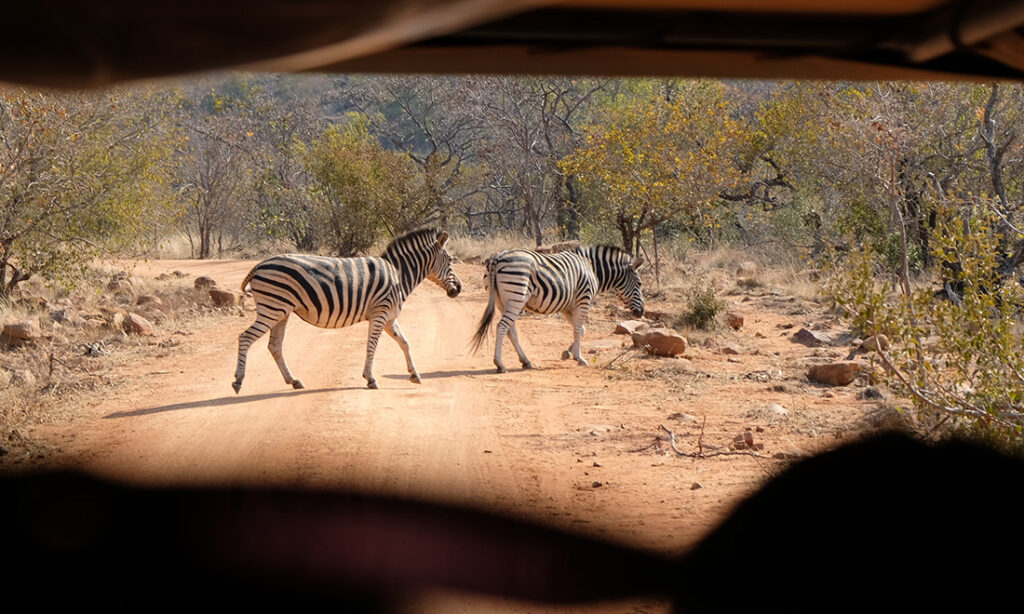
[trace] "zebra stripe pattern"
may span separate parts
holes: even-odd
[[[527,250],[507,250],[492,256],[486,263],[489,288],[489,302],[472,341],[474,351],[479,349],[484,342],[497,307],[503,313],[496,327],[494,363],[499,373],[507,372],[502,361],[502,346],[506,333],[510,337],[524,369],[533,368],[519,343],[516,321],[524,308],[539,314],[560,313],[572,323],[574,334],[572,345],[562,355],[563,359],[574,358],[579,365],[587,366],[587,362],[580,354],[585,321],[593,299],[599,292],[614,291],[629,307],[636,318],[644,314],[642,286],[638,272],[643,262],[639,255],[635,260],[626,251],[610,246],[586,246],[552,254],[542,254]]]
[[[282,350],[285,329],[289,316],[293,313],[308,323],[321,328],[343,328],[366,320],[370,321],[366,357],[363,375],[369,388],[378,388],[371,369],[381,331],[386,331],[404,351],[411,382],[421,383],[409,350],[409,345],[396,321],[405,299],[425,277],[440,286],[453,298],[461,292],[461,283],[451,265],[452,258],[445,248],[448,235],[435,229],[421,229],[397,238],[388,245],[381,257],[334,258],[291,254],[272,257],[257,264],[242,281],[242,291],[250,284],[257,311],[256,321],[239,336],[237,369],[232,387],[239,393],[244,378],[247,353],[252,343],[269,331],[269,349],[287,383],[297,389],[305,387],[301,381],[293,377],[285,361]]]

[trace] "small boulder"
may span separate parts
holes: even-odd
[[[34,343],[42,336],[42,331],[37,319],[32,318],[5,323],[0,334],[0,342],[10,345],[18,345]]]
[[[114,274],[108,282],[106,287],[108,291],[118,295],[132,296],[135,292],[134,286],[129,275],[125,270]]]
[[[727,312],[724,317],[726,324],[735,330],[739,330],[744,324],[744,320],[743,316],[734,312]]]
[[[49,315],[54,322],[70,325],[75,325],[80,324],[82,319],[78,312],[74,309],[69,307],[63,307],[63,308],[52,310]]]
[[[725,346],[719,349],[720,354],[729,355],[737,355],[741,354],[740,350],[733,346]]]
[[[890,345],[888,337],[884,334],[880,333],[879,334],[870,336],[862,341],[858,347],[858,350],[862,353],[885,351],[889,349]]]
[[[217,283],[214,279],[208,276],[200,276],[195,279],[194,283],[194,287],[199,290],[211,288],[215,287]]]
[[[807,377],[812,381],[834,386],[845,386],[852,382],[856,377],[860,371],[861,365],[855,362],[847,361],[813,366],[808,370]]]
[[[35,385],[37,380],[32,371],[24,369],[17,369],[13,371],[10,383],[13,386],[19,386],[30,387]]]
[[[239,305],[241,301],[241,295],[233,291],[214,287],[209,290],[210,296],[214,304],[218,307],[231,307]]]
[[[13,378],[13,372],[5,369],[0,369],[0,389],[3,389],[11,385]]]
[[[136,301],[136,306],[158,307],[163,305],[162,299],[156,295],[147,294],[147,295],[140,295]]]
[[[154,335],[153,325],[145,318],[135,313],[129,313],[124,320],[124,329],[128,334],[145,335]]]
[[[631,335],[636,332],[648,327],[648,323],[637,320],[627,320],[618,323],[614,331],[614,334],[626,334]]]
[[[802,328],[792,336],[792,341],[796,343],[800,343],[809,347],[818,347],[830,344],[832,339],[827,335],[819,332],[815,332],[805,328]]]
[[[687,348],[687,339],[671,329],[657,328],[649,330],[635,332],[631,335],[634,346],[644,348],[648,353],[658,356],[677,356],[683,354]]]
[[[736,272],[736,276],[742,278],[749,278],[756,274],[757,270],[757,264],[752,261],[745,261],[738,266]]]

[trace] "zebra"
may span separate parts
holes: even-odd
[[[638,273],[643,263],[642,257],[632,258],[630,254],[618,248],[609,246],[581,246],[573,249],[552,254],[543,254],[528,250],[507,250],[494,255],[486,261],[489,302],[471,343],[473,351],[478,351],[486,338],[497,304],[502,316],[496,328],[494,363],[499,374],[507,371],[502,361],[502,345],[505,334],[509,334],[524,370],[534,367],[520,346],[515,322],[524,308],[539,314],[560,313],[572,323],[574,332],[573,344],[562,355],[562,359],[574,358],[580,366],[589,365],[580,353],[585,320],[594,296],[599,292],[612,290],[628,305],[635,317],[641,317],[645,311],[641,280]]]
[[[245,374],[246,355],[251,344],[269,330],[270,334],[268,347],[287,383],[298,389],[304,388],[303,383],[292,376],[283,356],[282,347],[286,323],[293,312],[307,323],[323,328],[343,328],[365,320],[370,320],[364,374],[369,389],[378,388],[372,369],[376,347],[382,330],[394,338],[404,352],[411,382],[422,382],[410,354],[409,345],[396,320],[406,298],[425,277],[446,290],[448,296],[454,298],[461,292],[461,283],[451,265],[452,258],[445,248],[448,237],[446,232],[428,228],[410,232],[391,241],[380,257],[333,258],[309,255],[290,254],[274,256],[257,264],[242,281],[242,291],[250,284],[257,311],[256,321],[239,336],[237,369],[232,387],[238,394]]]

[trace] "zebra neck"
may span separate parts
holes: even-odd
[[[400,288],[403,302],[426,276],[423,265],[417,259],[408,257],[404,260],[386,252],[382,257],[392,264],[398,273],[400,278]]]
[[[615,272],[611,267],[611,263],[603,261],[600,252],[596,249],[591,247],[582,249],[582,254],[590,263],[597,279],[597,292],[604,292],[614,288]]]

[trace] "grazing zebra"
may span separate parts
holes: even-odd
[[[622,249],[606,246],[591,246],[550,254],[542,254],[527,250],[510,250],[501,252],[489,258],[486,264],[489,289],[489,302],[472,341],[473,351],[478,350],[485,340],[495,312],[495,302],[503,313],[496,330],[494,363],[499,373],[507,372],[502,361],[502,345],[507,332],[517,352],[523,368],[528,369],[533,366],[520,346],[515,321],[524,308],[539,314],[560,313],[572,323],[574,332],[573,344],[562,355],[563,359],[574,358],[582,367],[588,364],[580,353],[585,320],[594,296],[599,292],[612,290],[630,307],[634,316],[641,317],[644,312],[644,304],[638,272],[643,262],[639,256],[635,259]]]
[[[445,289],[449,297],[456,297],[461,291],[461,283],[451,265],[451,257],[444,247],[449,235],[434,229],[421,229],[391,240],[381,257],[332,258],[307,255],[281,255],[270,258],[256,265],[242,281],[242,291],[250,284],[257,308],[256,321],[239,336],[238,362],[233,387],[236,393],[240,390],[245,372],[246,355],[251,344],[269,330],[269,348],[286,382],[297,389],[304,387],[303,383],[292,376],[283,357],[282,346],[287,319],[293,312],[304,321],[321,328],[341,328],[366,320],[370,320],[364,376],[370,389],[378,388],[372,370],[376,346],[382,329],[394,338],[404,352],[411,382],[421,383],[410,354],[409,345],[396,320],[406,298],[425,277]]]

